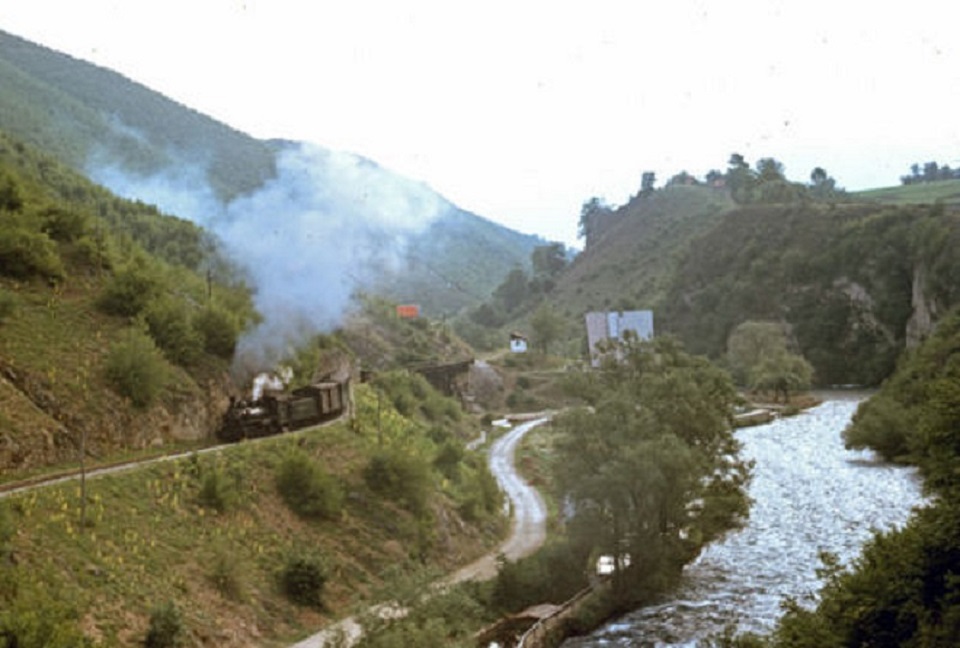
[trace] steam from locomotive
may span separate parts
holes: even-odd
[[[277,156],[275,177],[253,192],[223,203],[210,186],[204,165],[195,160],[179,160],[162,173],[139,177],[91,158],[89,175],[119,195],[155,204],[162,210],[192,220],[215,233],[234,262],[246,269],[255,290],[255,304],[265,321],[239,341],[236,358],[238,374],[247,375],[281,361],[293,349],[314,335],[339,326],[355,289],[370,284],[384,273],[402,270],[408,237],[421,232],[450,205],[424,185],[398,176],[361,157],[308,145],[290,145]]]

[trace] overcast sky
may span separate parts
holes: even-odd
[[[847,190],[894,185],[914,161],[960,165],[960,40],[956,33],[960,8],[952,1],[915,0],[911,2],[639,0],[631,2],[360,0],[334,2],[291,0],[0,0],[0,29],[119,72],[178,101],[259,138],[291,138],[364,155],[393,170],[428,184],[459,206],[519,230],[574,244],[581,204],[596,195],[617,206],[638,191],[643,170],[654,170],[660,184],[682,169],[699,176],[712,169],[724,169],[731,152],[742,153],[751,164],[761,157],[777,157],[792,180],[807,181],[814,166],[822,166]]]

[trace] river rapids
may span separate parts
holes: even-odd
[[[904,525],[914,507],[922,503],[921,483],[915,469],[883,463],[872,452],[844,450],[841,433],[850,420],[862,395],[833,394],[826,395],[823,404],[797,416],[776,420],[770,424],[738,430],[743,456],[756,462],[748,493],[753,501],[747,525],[706,548],[699,558],[686,568],[680,587],[657,604],[634,611],[605,625],[589,636],[567,639],[563,648],[627,646],[638,647],[703,646],[726,630],[764,634],[772,630],[781,614],[781,602],[790,596],[807,607],[814,607],[821,584],[815,571],[821,566],[820,551],[835,553],[844,565],[851,563],[875,530],[886,530]]]

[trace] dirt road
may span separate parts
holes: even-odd
[[[539,493],[525,482],[516,471],[514,461],[516,448],[524,435],[534,428],[546,422],[549,417],[543,417],[520,424],[492,444],[489,455],[490,469],[508,498],[513,520],[511,534],[495,551],[462,568],[439,583],[440,587],[470,580],[485,580],[495,577],[497,570],[497,556],[502,554],[512,561],[535,552],[543,544],[546,534],[546,507]],[[355,617],[350,617],[290,647],[292,648],[322,648],[328,644],[340,646],[354,646],[362,634],[362,628]],[[403,612],[387,604],[374,609],[386,614],[402,616]]]
[[[496,552],[487,555],[451,575],[446,581],[451,584],[468,580],[485,580],[496,576],[496,557],[501,553],[512,561],[530,555],[544,543],[546,531],[546,507],[539,493],[525,482],[515,469],[514,460],[516,448],[523,436],[537,426],[546,422],[549,418],[538,418],[518,426],[493,443],[490,450],[489,461],[490,469],[508,498],[513,520],[511,534]]]

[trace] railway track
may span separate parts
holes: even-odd
[[[86,468],[76,468],[0,484],[0,499],[16,494],[83,478],[87,479],[110,474],[133,470],[154,464],[219,451],[226,448],[235,447],[237,443],[220,443],[214,445],[187,450],[179,450],[151,457],[102,463]],[[283,434],[294,434],[334,423],[343,419],[347,415],[344,413],[334,419],[312,426],[285,433]],[[276,435],[246,440],[243,443],[253,443],[277,437]]]
[[[0,484],[0,499],[16,494],[83,478],[87,479],[109,474],[133,470],[152,464],[189,457],[194,454],[202,454],[220,450],[235,444],[219,444],[212,446],[190,450],[173,452],[148,458],[125,460],[96,465],[89,468],[77,468]]]

